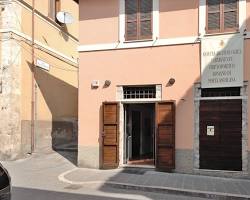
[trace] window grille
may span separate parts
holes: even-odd
[[[204,97],[214,97],[231,96],[240,96],[240,88],[238,87],[232,87],[230,88],[216,88],[202,89],[201,92],[201,96]]]
[[[124,99],[152,99],[156,98],[156,86],[148,86],[136,87],[128,86],[124,86],[123,89],[123,95]]]

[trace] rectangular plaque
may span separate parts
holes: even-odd
[[[210,136],[214,136],[215,134],[215,127],[213,126],[207,126],[207,135]]]
[[[243,86],[243,55],[244,51],[243,49],[244,45],[244,41],[241,35],[233,35],[228,36],[213,36],[202,39],[201,46],[201,84],[202,88],[208,88],[229,87],[239,87]]]
[[[49,71],[50,69],[50,65],[44,61],[39,59],[37,59],[36,62],[36,66],[45,70]]]

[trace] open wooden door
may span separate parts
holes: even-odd
[[[119,107],[118,103],[114,102],[107,102],[103,103],[103,124],[102,145],[102,168],[105,169],[110,169],[117,168],[119,164]]]
[[[162,171],[169,171],[175,168],[175,106],[174,102],[161,102],[156,104],[156,126],[157,130],[156,135],[156,166],[157,170]]]

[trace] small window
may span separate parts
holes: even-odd
[[[61,11],[61,0],[49,0],[49,11],[48,16],[52,19],[58,23],[59,23],[57,19],[56,18],[57,13],[60,11]]]
[[[152,39],[152,16],[153,0],[125,0],[125,4],[126,22],[126,31],[125,35],[126,41],[137,40]]]
[[[123,89],[123,98],[126,99],[155,99],[156,97],[156,86],[144,86],[140,87],[136,86],[124,86]]]
[[[232,96],[240,96],[240,88],[238,87],[230,87],[228,88],[214,88],[202,89],[201,92],[201,96],[204,97],[215,97]]]
[[[207,0],[207,25],[206,29],[207,33],[213,33],[226,32],[237,31],[239,27],[238,22],[238,0]]]

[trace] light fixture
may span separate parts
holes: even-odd
[[[104,87],[105,88],[109,87],[111,85],[111,81],[109,80],[105,80]]]
[[[167,84],[167,86],[170,86],[174,85],[175,81],[175,79],[174,78],[170,78]]]

